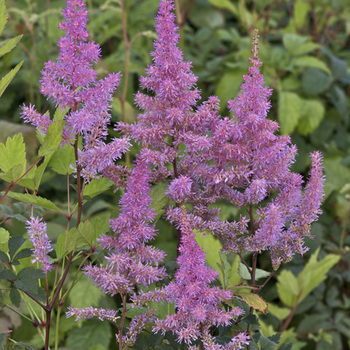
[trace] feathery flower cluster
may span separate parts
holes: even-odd
[[[79,309],[74,307],[68,307],[69,312],[66,312],[67,319],[69,317],[76,316],[75,322],[81,319],[89,319],[94,317],[98,317],[98,319],[102,321],[105,320],[105,319],[115,323],[119,316],[116,316],[116,315],[118,311],[112,310],[108,310],[101,308],[96,308],[92,307],[84,308]]]
[[[63,131],[63,138],[64,142],[70,143],[75,136],[79,134],[83,136],[83,147],[79,155],[79,164],[83,170],[82,174],[87,180],[100,174],[105,175],[110,174],[114,171],[118,172],[121,169],[114,164],[114,160],[120,158],[130,145],[127,138],[113,139],[107,146],[104,141],[108,132],[107,125],[110,119],[109,108],[109,103],[120,81],[120,73],[110,74],[103,79],[97,81],[97,73],[92,67],[98,60],[100,56],[100,47],[92,41],[88,41],[89,34],[86,29],[87,15],[86,4],[81,0],[67,0],[67,6],[63,11],[64,21],[60,23],[59,28],[67,34],[58,41],[59,53],[57,62],[49,61],[45,63],[41,80],[41,93],[55,102],[56,107],[63,109],[68,108],[68,112],[65,116],[66,124]],[[52,121],[47,115],[41,115],[31,106],[23,106],[21,116],[27,122],[31,122],[40,132],[45,134],[48,127]]]
[[[164,267],[160,267],[159,263],[163,261],[165,254],[161,251],[146,244],[155,237],[156,231],[152,222],[155,216],[151,203],[149,179],[149,165],[140,158],[136,162],[135,166],[128,179],[126,191],[120,201],[121,212],[118,218],[109,221],[115,235],[104,235],[99,239],[101,247],[110,252],[105,257],[108,263],[104,266],[89,265],[83,268],[85,274],[93,279],[95,284],[106,294],[113,296],[119,294],[124,297],[128,295],[135,296],[136,290],[143,286],[146,287],[153,283],[163,279],[166,275]],[[136,337],[144,328],[146,323],[151,322],[154,318],[154,313],[150,311],[138,316],[131,322],[128,333],[123,338],[123,344],[130,346],[136,341]],[[79,318],[88,318],[95,316],[107,318],[108,315],[114,315],[112,310],[103,310],[102,314],[93,309],[81,309],[71,308],[66,317],[75,315]]]
[[[225,291],[216,286],[210,287],[210,284],[218,277],[218,273],[205,264],[205,254],[202,249],[197,245],[194,232],[190,224],[190,217],[186,214],[186,209],[181,207],[182,217],[176,222],[180,221],[178,229],[182,231],[181,241],[181,245],[179,249],[180,254],[177,261],[179,267],[175,274],[175,281],[169,283],[163,290],[165,300],[170,303],[175,302],[176,313],[168,316],[164,319],[156,321],[156,325],[153,331],[162,331],[163,335],[166,331],[171,331],[178,336],[178,341],[190,344],[200,338],[206,350],[217,349],[226,349],[226,347],[215,344],[215,342],[210,334],[210,327],[215,326],[227,326],[239,316],[243,314],[243,310],[237,307],[225,311],[222,305],[222,302],[233,299],[231,291]]]
[[[49,258],[48,253],[52,251],[51,243],[48,237],[46,231],[47,233],[46,223],[37,217],[38,218],[31,217],[26,223],[27,231],[34,248],[32,249],[34,258],[30,261],[33,263],[38,262],[41,264],[41,268],[45,274],[52,269],[52,265]]]

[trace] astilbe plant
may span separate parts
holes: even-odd
[[[260,71],[261,63],[258,56],[258,34],[254,33],[251,64],[238,97],[227,103],[233,117],[220,117],[219,112],[219,100],[215,95],[197,106],[201,93],[196,87],[197,78],[191,71],[191,63],[184,61],[182,53],[178,46],[179,36],[173,12],[174,4],[172,0],[161,0],[156,21],[157,38],[154,43],[153,62],[146,70],[147,76],[141,78],[141,84],[149,93],[136,93],[136,104],[142,111],[134,125],[119,123],[117,130],[126,135],[106,143],[109,114],[109,102],[119,82],[120,74],[111,74],[99,81],[93,66],[101,54],[98,45],[88,40],[87,24],[87,11],[83,0],[68,0],[60,28],[67,33],[58,42],[60,51],[57,62],[47,62],[42,73],[41,92],[65,112],[62,148],[66,143],[74,148],[78,198],[77,227],[81,221],[84,185],[94,177],[103,176],[112,180],[117,188],[122,184],[122,177],[127,173],[126,190],[120,201],[120,215],[110,222],[112,235],[102,235],[99,239],[100,246],[106,252],[104,265],[87,264],[83,270],[105,294],[112,296],[119,295],[122,302],[121,312],[92,307],[81,309],[70,307],[67,316],[74,316],[78,319],[95,317],[115,323],[118,330],[117,339],[120,350],[133,346],[139,334],[149,323],[153,323],[153,332],[172,332],[179,342],[185,342],[190,349],[222,350],[241,349],[250,342],[250,327],[241,331],[234,330],[229,341],[219,343],[212,333],[213,328],[236,324],[244,312],[232,302],[234,295],[232,290],[223,290],[214,283],[219,274],[206,264],[204,250],[196,243],[196,233],[211,233],[221,241],[225,251],[238,254],[248,269],[253,293],[260,291],[255,281],[258,256],[262,251],[269,251],[274,272],[282,262],[289,261],[296,252],[304,253],[303,239],[310,234],[310,225],[319,215],[323,190],[322,157],[318,151],[312,154],[311,175],[308,183],[302,188],[302,177],[290,171],[297,151],[289,136],[274,135],[279,126],[277,122],[267,119],[270,103],[271,90],[264,86],[264,79]],[[169,200],[165,217],[176,229],[178,235],[177,264],[174,279],[167,285],[156,289],[155,284],[167,277],[162,264],[166,254],[148,244],[158,234],[154,223],[155,213],[151,206],[150,187],[159,182],[168,183],[166,194]],[[27,225],[34,247],[34,260],[39,261],[45,273],[52,268],[47,255],[52,249],[46,237],[45,223],[33,216]],[[149,301],[175,303],[175,312],[161,320],[151,308],[132,319],[126,333],[125,321],[128,308],[140,305],[147,307]],[[46,134],[53,122],[47,114],[42,115],[31,106],[24,106],[21,113],[24,120],[33,124],[41,134]],[[141,144],[141,151],[136,157],[134,168],[129,170],[114,163],[129,147],[129,137]],[[220,221],[218,206],[223,200],[240,209],[241,215],[236,221]],[[72,260],[71,252],[62,278],[52,300],[43,307],[49,317]],[[243,252],[252,252],[252,260],[250,264],[244,259]],[[67,233],[73,214],[69,212]],[[45,331],[49,336],[49,321]]]

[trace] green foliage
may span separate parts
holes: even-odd
[[[320,261],[316,260],[319,253],[319,248],[311,257],[309,261],[301,272],[300,272],[296,278],[291,271],[284,270],[278,275],[277,289],[279,296],[284,304],[289,307],[293,307],[296,303],[300,303],[303,299],[325,279],[329,270],[339,261],[340,257],[341,256],[329,254]]]
[[[0,79],[0,98],[11,81],[14,77],[21,67],[24,61],[19,62],[13,69]],[[23,35],[17,35],[17,36],[9,40],[0,46],[0,57],[12,51],[21,39]],[[6,12],[5,0],[0,0],[0,35],[1,35],[8,20],[8,16]]]

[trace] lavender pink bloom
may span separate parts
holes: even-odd
[[[105,176],[111,175],[113,172],[118,174],[121,169],[113,163],[120,158],[128,149],[130,145],[127,137],[119,139],[113,139],[107,146],[105,142],[108,132],[107,128],[110,118],[110,103],[112,96],[120,82],[120,73],[113,73],[100,80],[97,79],[97,73],[92,66],[100,57],[100,46],[92,41],[88,41],[89,35],[86,26],[88,20],[86,6],[83,0],[67,0],[67,5],[63,12],[64,19],[58,27],[66,33],[58,42],[59,54],[57,62],[51,61],[46,62],[42,71],[41,86],[41,93],[54,102],[56,107],[63,109],[67,107],[68,111],[64,118],[66,122],[62,137],[64,143],[73,143],[75,136],[81,134],[83,138],[83,146],[79,153],[79,159],[78,164],[83,168],[82,175],[88,180],[101,174]],[[42,115],[36,111],[33,106],[23,106],[21,116],[27,122],[31,122],[41,133],[45,134],[48,127],[52,121],[47,115]],[[113,181],[116,176],[111,176]]]
[[[47,233],[46,223],[39,218],[31,217],[29,221],[26,222],[27,227],[27,231],[34,248],[32,249],[33,253],[33,258],[31,261],[32,263],[39,262],[41,266],[41,268],[45,274],[53,268],[52,264],[48,255],[53,249],[51,246],[51,243],[48,237],[46,231]]]
[[[183,206],[181,210],[182,214],[178,221],[178,229],[182,230],[181,245],[179,249],[180,254],[177,259],[178,267],[175,274],[175,280],[170,282],[163,290],[165,300],[170,303],[175,303],[176,312],[168,316],[164,319],[157,319],[154,331],[160,331],[164,334],[166,331],[170,331],[177,335],[179,342],[184,342],[187,344],[191,344],[199,338],[204,345],[205,349],[224,349],[224,347],[216,344],[213,338],[210,334],[210,327],[215,326],[228,326],[240,316],[244,313],[240,308],[235,307],[226,311],[223,307],[222,303],[232,299],[232,292],[223,290],[216,286],[209,285],[218,277],[218,273],[206,265],[205,254],[202,249],[197,245],[194,233],[190,223],[190,217],[186,214],[186,210]]]

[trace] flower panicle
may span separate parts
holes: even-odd
[[[45,222],[41,219],[37,217],[31,217],[26,223],[27,231],[34,248],[32,249],[33,255],[32,263],[39,262],[41,266],[41,268],[45,274],[53,268],[52,264],[48,255],[53,249],[51,245],[51,242],[47,234],[47,227]]]

